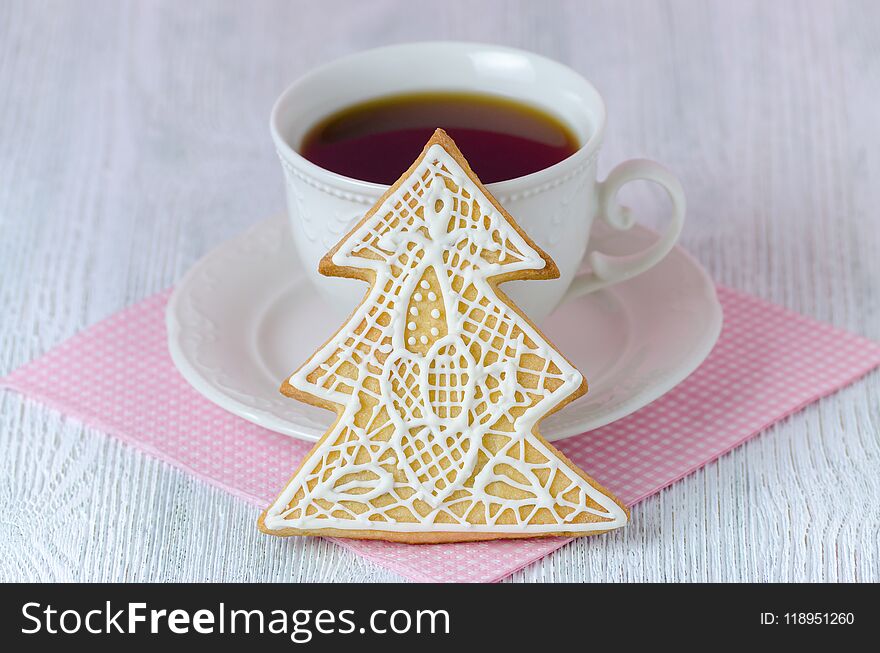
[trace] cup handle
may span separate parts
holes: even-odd
[[[624,230],[631,228],[635,222],[628,207],[622,206],[617,202],[617,193],[623,185],[635,180],[645,180],[655,182],[664,188],[672,203],[672,214],[668,226],[658,241],[643,251],[632,255],[622,256],[612,256],[596,251],[587,254],[592,269],[577,276],[565,294],[563,301],[569,300],[636,276],[654,266],[667,255],[678,239],[683,226],[686,210],[686,201],[683,189],[677,178],[667,169],[654,161],[642,159],[631,159],[616,166],[604,181],[598,185],[598,213],[603,220],[615,229]]]

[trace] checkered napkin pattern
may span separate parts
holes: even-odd
[[[774,422],[863,375],[880,364],[878,344],[741,293],[719,287],[725,319],[721,338],[705,363],[674,390],[632,415],[597,430],[555,443],[571,459],[630,506],[729,451]],[[262,508],[273,500],[311,445],[265,430],[226,412],[197,393],[178,375],[167,350],[164,311],[169,293],[163,291],[91,327],[3,378],[0,383],[122,440]],[[379,542],[337,540],[339,544],[409,578],[420,581],[494,582],[567,543],[567,538],[417,546]],[[57,384],[57,378],[77,379],[75,383]]]

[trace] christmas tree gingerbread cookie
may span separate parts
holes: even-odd
[[[559,276],[556,267],[484,188],[450,138],[438,129],[414,164],[320,263],[321,274],[365,280],[371,285],[363,301],[337,333],[280,387],[284,395],[337,412],[337,420],[309,453],[283,491],[259,519],[260,530],[275,535],[315,535],[421,543],[596,534],[623,526],[628,520],[627,508],[539,436],[539,421],[588,391],[585,379],[496,286],[513,279],[549,279]]]

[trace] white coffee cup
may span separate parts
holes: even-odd
[[[603,100],[593,86],[575,71],[559,63],[531,53],[499,46],[472,43],[428,42],[386,47],[355,54],[319,67],[292,84],[278,99],[271,114],[270,129],[284,170],[289,217],[296,247],[309,279],[323,298],[346,316],[363,298],[365,286],[353,280],[324,277],[318,273],[318,262],[387,190],[387,186],[342,176],[309,162],[296,151],[310,128],[334,111],[377,97],[414,92],[449,91],[488,93],[535,106],[567,123],[582,145],[578,151],[559,163],[524,177],[488,184],[488,189],[532,238],[555,260],[560,272],[559,279],[540,283],[515,281],[505,284],[505,292],[534,320],[539,322],[563,301],[636,276],[659,262],[675,246],[685,217],[685,197],[679,181],[666,169],[654,161],[635,159],[620,164],[600,183],[596,178],[596,160],[603,139],[606,113]],[[667,191],[672,203],[672,216],[665,231],[652,246],[632,256],[614,257],[591,250],[588,259],[590,270],[580,272],[592,225],[597,216],[616,229],[626,229],[635,224],[628,210],[617,203],[617,191],[627,182],[639,179],[657,182]]]

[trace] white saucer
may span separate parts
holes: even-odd
[[[314,292],[301,271],[284,216],[279,216],[257,224],[244,234],[217,247],[198,262],[177,285],[166,310],[170,353],[176,366],[193,387],[220,407],[270,430],[306,440],[316,441],[333,421],[333,413],[282,396],[278,390],[281,383],[339,328],[339,320]],[[603,426],[636,411],[682,382],[707,356],[718,338],[723,318],[712,281],[702,267],[681,248],[676,248],[656,267],[633,279],[562,305],[541,326],[547,337],[588,377],[589,393],[541,423],[541,435],[552,441]],[[597,224],[590,243],[608,254],[626,254],[640,249],[657,236],[643,228],[620,232]]]

